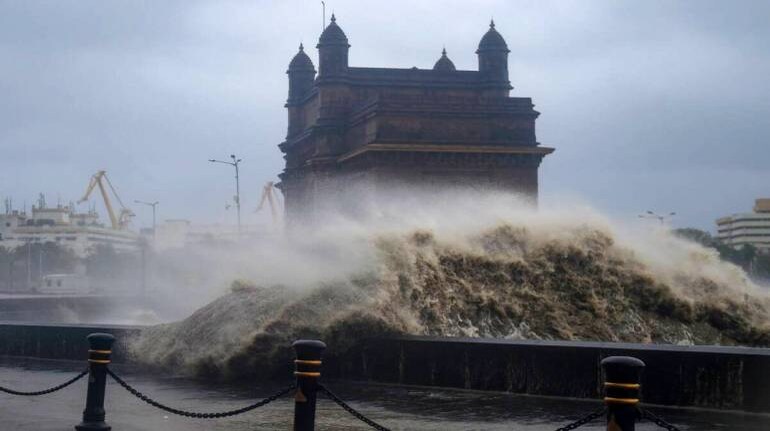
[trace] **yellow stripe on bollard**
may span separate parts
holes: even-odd
[[[317,378],[321,376],[321,372],[302,372],[296,371],[295,370],[294,375],[300,377],[312,377]]]
[[[604,385],[606,387],[620,388],[629,389],[640,389],[641,385],[640,384],[632,383],[623,383],[605,382]]]
[[[636,398],[621,398],[605,397],[604,399],[605,403],[612,404],[624,404],[631,405],[638,404],[640,400]]]
[[[319,366],[323,365],[321,360],[301,360],[297,359],[293,362],[295,362],[295,364],[306,365],[310,365]]]

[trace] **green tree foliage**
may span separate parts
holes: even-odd
[[[142,270],[141,263],[141,254],[138,252],[129,253],[116,251],[112,245],[106,244],[100,244],[95,246],[84,260],[86,267],[86,272],[98,290],[121,290],[131,286],[135,286],[139,284]]]
[[[112,245],[106,244],[98,244],[93,248],[84,260],[86,265],[88,275],[97,278],[108,278],[120,265],[120,257]]]
[[[49,274],[66,273],[73,273],[79,261],[76,255],[70,249],[61,246],[54,242],[47,242],[43,243],[30,243],[10,249],[0,246],[0,290],[7,291],[30,291],[40,284],[42,277]]]
[[[13,278],[13,255],[12,251],[4,247],[0,247],[0,290],[5,291],[10,291],[14,289],[11,281]]]
[[[680,228],[673,231],[675,235],[695,242],[707,247],[716,249],[723,260],[728,261],[742,267],[752,277],[763,280],[770,280],[770,253],[760,253],[753,245],[747,245],[737,248],[722,243],[708,232],[699,229],[691,228]]]
[[[678,236],[698,243],[704,246],[712,248],[716,248],[719,244],[716,238],[713,237],[709,232],[694,228],[681,228],[679,229],[674,229],[673,233]]]

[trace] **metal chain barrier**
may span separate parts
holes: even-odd
[[[254,404],[241,408],[224,412],[206,413],[190,412],[166,406],[152,399],[135,389],[119,377],[111,370],[107,369],[108,375],[112,377],[116,382],[130,393],[148,404],[172,414],[192,418],[211,419],[228,417],[238,415],[250,411],[268,404],[288,394],[297,388],[294,384]]]
[[[44,390],[38,391],[28,392],[18,391],[0,386],[0,392],[8,393],[12,395],[27,396],[36,396],[49,394],[60,390],[64,388],[69,386],[82,378],[89,373],[89,369],[87,369],[82,372],[76,376],[69,380],[59,385]]]
[[[642,418],[647,419],[651,421],[660,427],[665,429],[669,431],[680,431],[680,429],[674,425],[669,423],[645,409],[640,409],[641,415]]]
[[[604,407],[591,413],[576,421],[564,426],[557,429],[556,431],[568,431],[576,429],[591,422],[596,419],[606,414],[608,408]]]
[[[357,411],[333,393],[327,388],[323,385],[319,385],[320,391],[326,394],[330,399],[341,407],[353,416],[359,420],[365,423],[371,427],[379,431],[390,431],[389,429],[379,424],[368,418],[361,413]]]

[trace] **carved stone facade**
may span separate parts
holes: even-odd
[[[538,168],[542,159],[554,149],[539,146],[535,133],[535,121],[538,115],[530,98],[509,97],[511,87],[508,75],[508,47],[492,23],[478,46],[479,71],[457,71],[445,51],[432,69],[405,69],[350,67],[348,63],[348,39],[333,17],[319,39],[319,73],[316,77],[314,65],[302,47],[289,65],[288,131],[286,140],[278,146],[285,154],[286,165],[279,186],[284,194],[288,219],[313,218],[328,203],[355,191],[360,184],[383,188],[395,183],[419,186],[459,186],[520,192],[536,202],[538,190]]]

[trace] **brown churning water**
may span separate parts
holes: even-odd
[[[512,196],[475,193],[470,197],[457,192],[409,199],[394,199],[376,208],[369,217],[352,219],[339,215],[323,227],[293,238],[279,237],[236,253],[235,261],[251,270],[233,269],[233,278],[245,277],[249,280],[234,282],[231,290],[180,322],[152,327],[134,345],[133,353],[139,361],[199,375],[234,378],[249,374],[270,374],[286,363],[290,353],[285,347],[295,338],[314,337],[325,339],[331,351],[343,351],[360,338],[380,334],[410,334],[452,336],[708,344],[770,345],[770,303],[763,289],[752,283],[738,267],[721,261],[714,251],[677,238],[664,229],[632,228],[613,222],[580,205],[550,209],[523,209]]]

